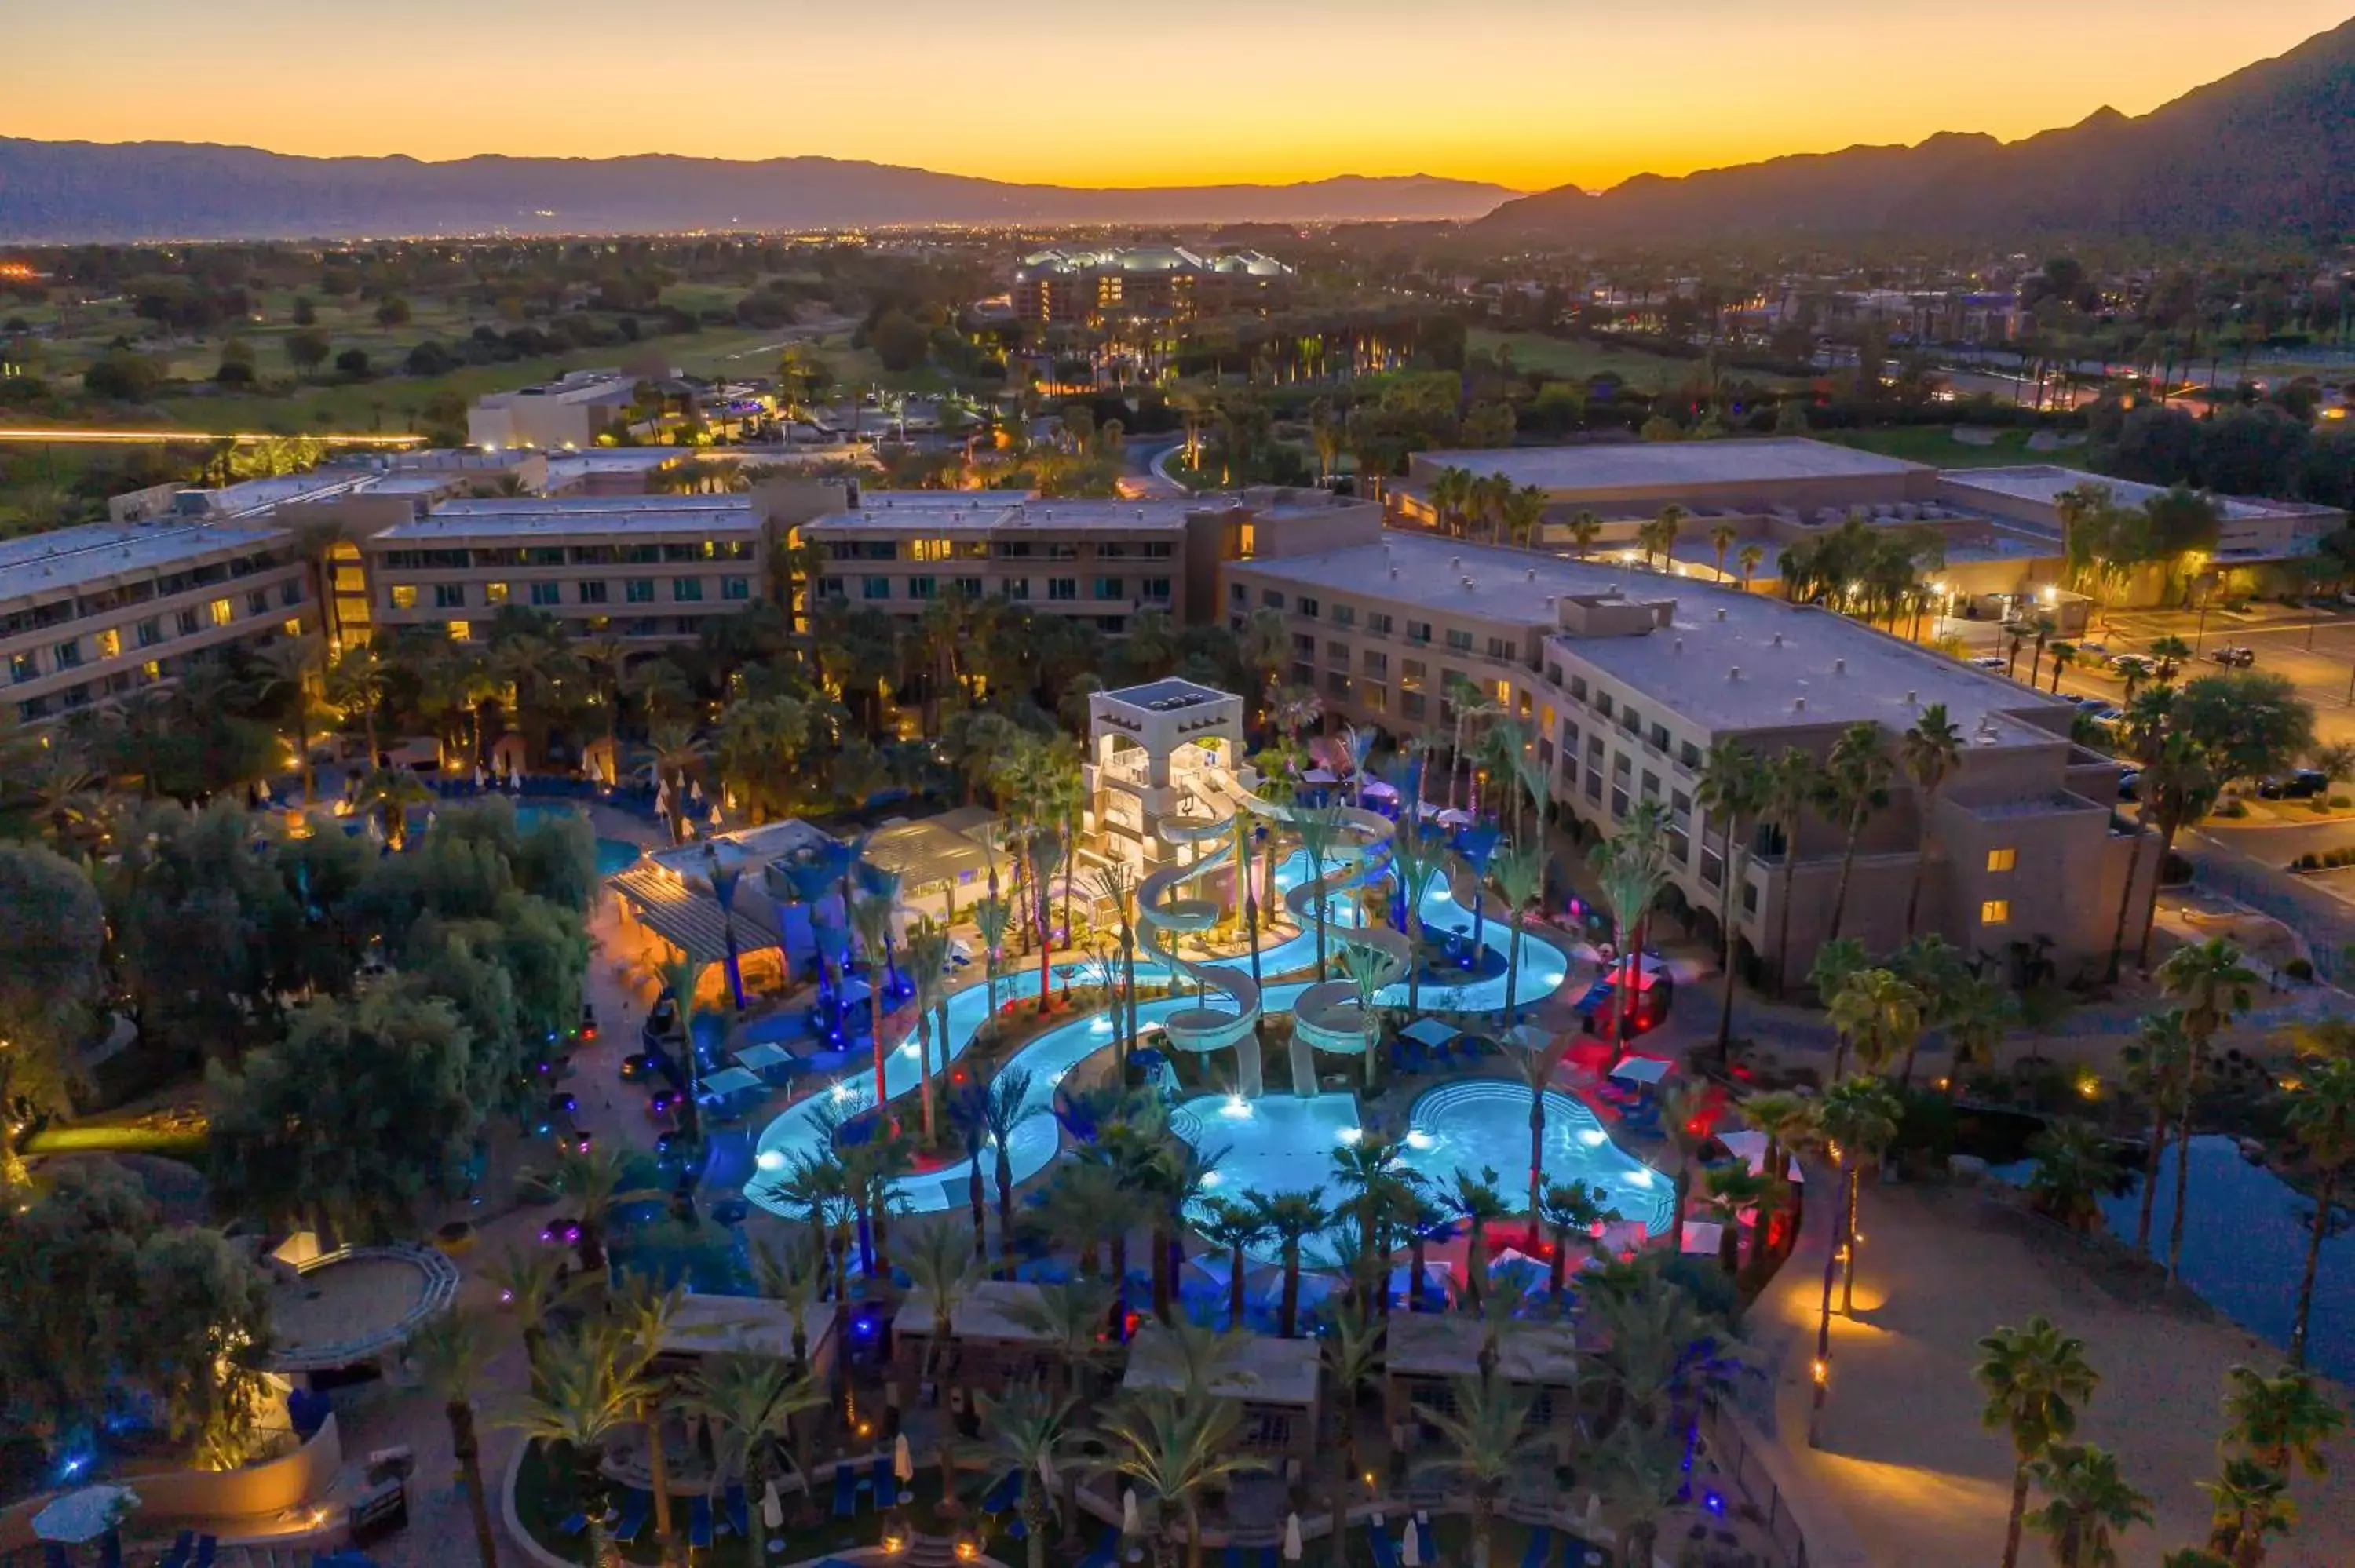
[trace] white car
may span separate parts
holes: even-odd
[[[2009,662],[2005,657],[1998,655],[1986,655],[1973,658],[1970,662],[1974,667],[1989,672],[2001,672],[2007,669]]]

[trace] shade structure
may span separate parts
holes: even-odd
[[[1304,782],[1327,785],[1338,782],[1338,777],[1332,769],[1319,766],[1309,769],[1301,776]]]
[[[1425,1296],[1445,1300],[1453,1291],[1454,1276],[1449,1265],[1444,1262],[1426,1260],[1423,1268],[1423,1291]],[[1399,1264],[1391,1270],[1389,1287],[1392,1299],[1403,1301],[1410,1293],[1411,1266]]]
[[[699,1097],[707,1101],[723,1099],[737,1094],[762,1090],[767,1086],[758,1075],[741,1067],[730,1067],[704,1076]]]
[[[1753,1175],[1764,1173],[1768,1139],[1762,1130],[1743,1129],[1717,1134],[1718,1139],[1737,1157],[1744,1160]],[[1785,1179],[1795,1182],[1805,1181],[1802,1168],[1795,1157],[1786,1160]]]
[[[1689,1220],[1684,1224],[1681,1250],[1686,1253],[1713,1255],[1719,1253],[1722,1240],[1723,1225],[1714,1222]]]
[[[1400,1032],[1401,1036],[1433,1048],[1446,1044],[1460,1035],[1462,1031],[1433,1017],[1425,1017],[1417,1020]]]
[[[31,1523],[36,1535],[42,1540],[68,1544],[84,1542],[101,1536],[139,1503],[136,1494],[123,1487],[103,1484],[85,1487],[54,1499],[36,1515]]]
[[[747,1046],[734,1054],[738,1065],[755,1073],[762,1073],[780,1066],[794,1060],[792,1054],[773,1044],[762,1043]]]
[[[1304,1309],[1314,1306],[1331,1297],[1338,1287],[1336,1279],[1328,1275],[1304,1270],[1298,1279],[1297,1305]],[[1283,1297],[1284,1282],[1280,1269],[1258,1298],[1261,1306],[1273,1308],[1280,1308]]]
[[[1451,827],[1470,825],[1474,820],[1470,814],[1459,809],[1450,808],[1439,810],[1433,819],[1442,825]]]
[[[1613,1066],[1608,1076],[1622,1081],[1647,1085],[1657,1085],[1672,1068],[1672,1064],[1660,1058],[1630,1054]]]
[[[1553,1040],[1553,1033],[1533,1023],[1523,1022],[1515,1026],[1505,1034],[1507,1041],[1515,1045],[1532,1051],[1546,1049]]]
[[[1386,782],[1378,779],[1367,781],[1362,787],[1362,791],[1368,798],[1381,799],[1395,799],[1398,794],[1397,789]]]

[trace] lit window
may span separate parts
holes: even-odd
[[[216,627],[226,626],[231,623],[234,617],[234,611],[230,601],[225,598],[211,601],[208,607],[210,622]]]
[[[503,605],[508,602],[509,588],[507,583],[501,581],[492,581],[485,585],[485,604],[492,606]]]
[[[394,609],[410,609],[415,607],[417,600],[417,588],[412,585],[397,585],[390,588],[390,604]]]
[[[1987,856],[1986,870],[1990,873],[2006,873],[2013,871],[2016,865],[2016,849],[2008,847],[1989,850]]]
[[[1981,924],[1986,925],[1999,925],[2009,923],[2009,906],[2008,900],[1996,899],[1984,901],[1981,907]]]
[[[161,663],[156,661],[147,661],[140,668],[144,678],[151,681],[161,678]]]
[[[448,623],[448,633],[453,641],[467,641],[471,635],[471,627],[469,622],[464,620],[453,620]]]
[[[291,619],[282,622],[281,629],[282,634],[289,638],[300,638],[303,630],[300,619]]]
[[[95,641],[100,658],[111,658],[119,655],[122,650],[122,641],[119,630],[111,628],[101,630],[95,634]]]

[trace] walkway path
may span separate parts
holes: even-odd
[[[2117,1453],[2126,1478],[2153,1498],[2157,1529],[2137,1529],[2122,1545],[2125,1562],[2153,1563],[2164,1550],[2204,1540],[2208,1507],[2195,1482],[2215,1473],[2223,1372],[2236,1361],[2272,1368],[2279,1353],[2212,1315],[2130,1301],[2092,1266],[2075,1241],[1998,1210],[1972,1191],[1874,1186],[1865,1192],[1856,1318],[1834,1318],[1832,1393],[1820,1450],[1806,1446],[1808,1383],[1828,1226],[1808,1224],[1798,1251],[1753,1311],[1753,1334],[1774,1372],[1776,1455],[1818,1561],[1903,1564],[1993,1563],[1999,1557],[2011,1471],[2009,1443],[1980,1426],[1981,1398],[1972,1377],[1979,1336],[2041,1312],[2084,1341],[2104,1383],[2084,1411],[2079,1436]],[[2301,1479],[2294,1486],[2302,1519],[2267,1559],[2279,1568],[2316,1568],[2355,1562],[2355,1488]],[[1810,1169],[1811,1190],[1830,1193],[1832,1173]],[[2341,1446],[2336,1466],[2355,1463],[2355,1447]],[[2032,1542],[2022,1561],[2050,1561]]]

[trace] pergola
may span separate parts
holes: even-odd
[[[1384,1395],[1387,1425],[1411,1446],[1422,1427],[1418,1408],[1454,1413],[1456,1380],[1478,1376],[1482,1330],[1480,1321],[1465,1314],[1409,1313],[1391,1317],[1387,1343]],[[1497,1374],[1531,1403],[1528,1419],[1532,1429],[1549,1436],[1565,1459],[1577,1439],[1577,1404],[1582,1361],[1572,1330],[1564,1324],[1515,1324],[1500,1343]]]

